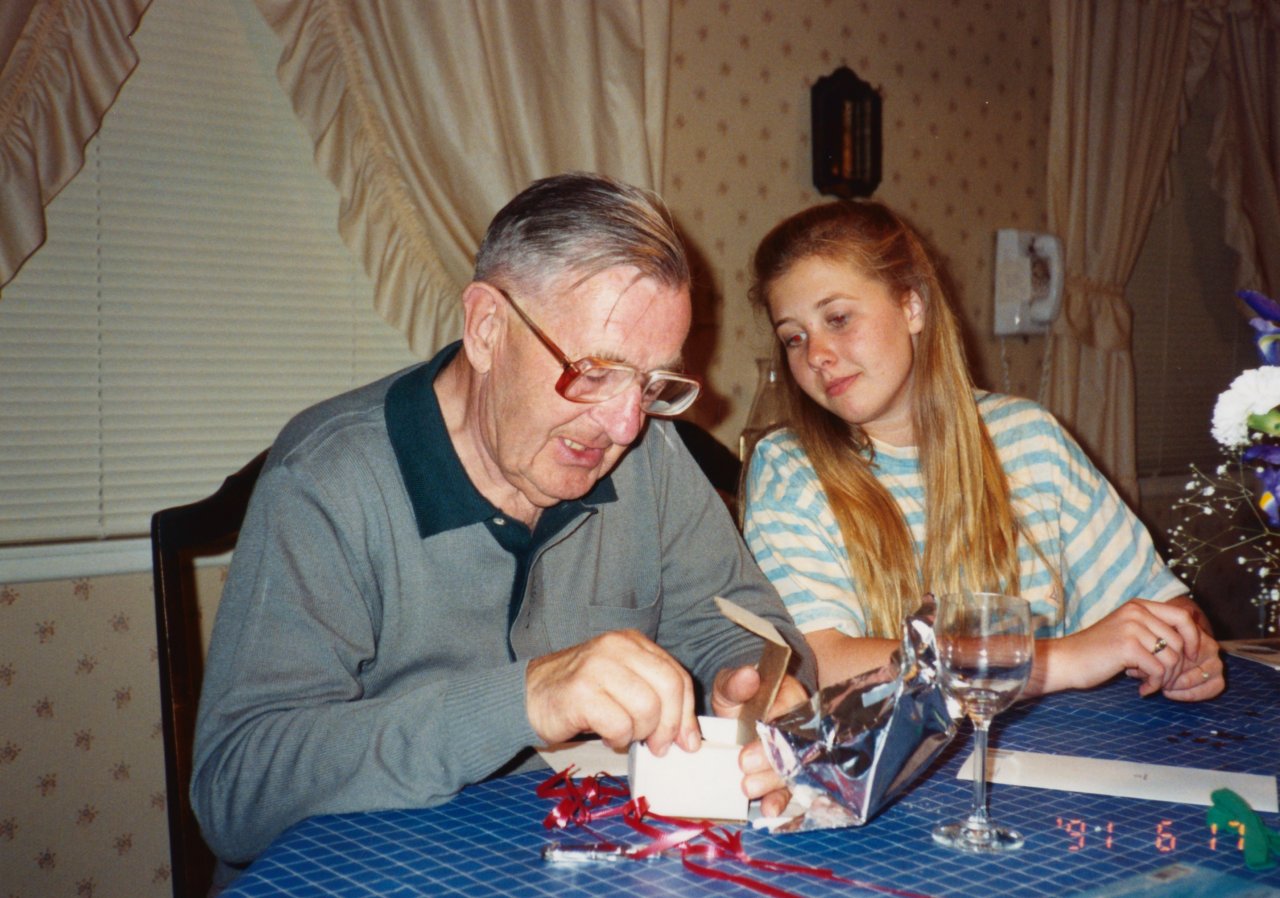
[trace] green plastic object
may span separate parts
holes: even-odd
[[[1260,817],[1241,796],[1229,789],[1219,789],[1211,792],[1212,806],[1206,813],[1206,824],[1216,828],[1216,833],[1221,834],[1238,828],[1243,840],[1243,851],[1246,865],[1250,870],[1259,871],[1271,869],[1280,864],[1280,832],[1272,831],[1264,825]]]

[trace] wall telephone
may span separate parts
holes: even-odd
[[[1046,333],[1058,313],[1061,301],[1063,271],[1060,241],[1054,235],[1009,229],[997,230],[994,303],[994,333],[998,336]]]

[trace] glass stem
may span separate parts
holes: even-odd
[[[989,826],[987,811],[987,758],[989,721],[984,719],[974,719],[974,745],[973,809],[970,818],[970,824],[984,828]]]

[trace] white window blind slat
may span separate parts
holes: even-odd
[[[0,545],[144,535],[154,510],[204,497],[271,441],[287,419],[307,405],[414,362],[403,339],[371,309],[371,285],[336,234],[337,195],[314,166],[311,147],[274,77],[278,46],[251,0],[154,0],[135,38],[141,61],[88,150],[84,169],[47,209],[48,239],[0,298]]]

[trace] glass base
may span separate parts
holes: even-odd
[[[932,837],[935,842],[957,850],[973,853],[996,853],[1020,848],[1024,843],[1023,836],[1014,830],[990,824],[976,825],[971,821],[967,820],[959,822],[939,825],[932,830]]]

